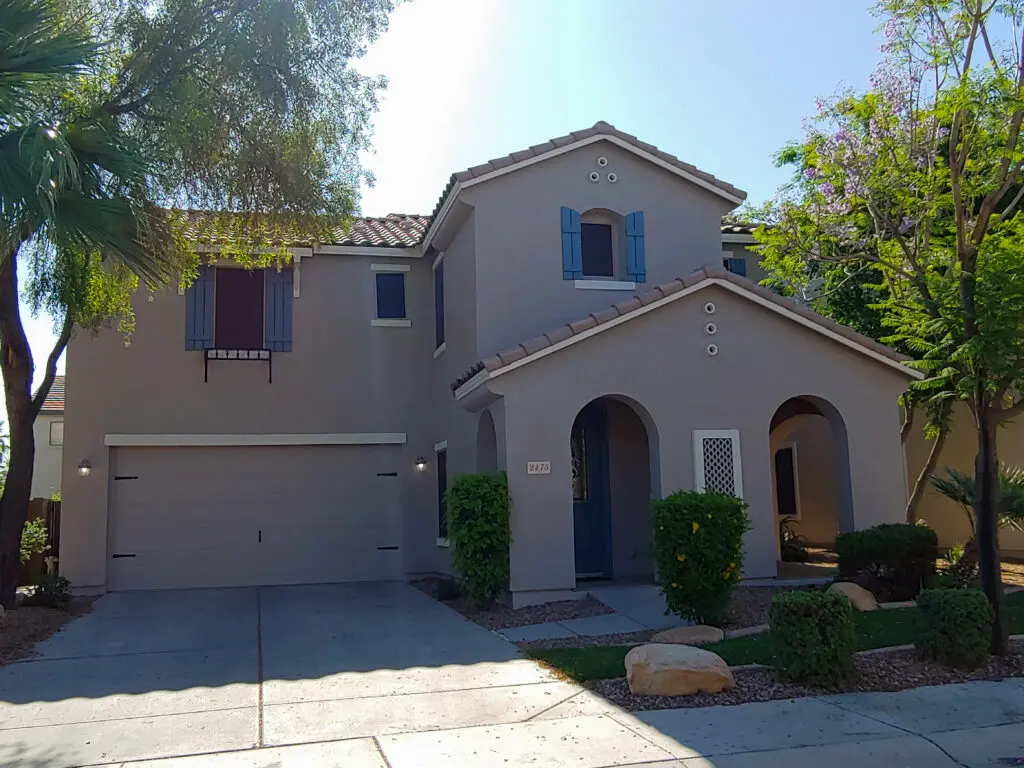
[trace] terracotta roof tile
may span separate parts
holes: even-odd
[[[64,411],[65,385],[65,376],[61,375],[57,375],[54,379],[47,396],[45,399],[41,408],[41,412],[61,413]]]
[[[633,297],[567,326],[560,326],[552,331],[480,363],[452,382],[451,387],[453,393],[480,370],[494,371],[537,352],[619,317],[625,317],[662,298],[711,279],[730,282],[772,302],[895,362],[904,363],[908,358],[883,345],[823,316],[804,306],[796,304],[745,278],[733,274],[719,267],[706,267],[686,276],[655,287],[641,295]]]
[[[428,217],[402,214],[390,214],[383,217],[357,217],[352,219],[347,230],[336,229],[330,242],[325,244],[348,246],[367,246],[403,248],[416,246],[423,238],[429,223]],[[232,221],[228,218],[226,226],[222,215],[205,211],[189,210],[183,212],[186,226],[186,236],[198,242],[207,243],[222,242],[231,236]],[[301,233],[285,231],[278,236],[282,240],[290,243],[309,242]],[[239,216],[237,221],[244,224],[245,218]]]

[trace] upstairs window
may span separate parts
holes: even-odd
[[[746,277],[747,273],[747,268],[746,259],[741,257],[727,257],[723,259],[723,265],[728,272],[741,276]]]
[[[187,350],[214,349],[291,351],[292,327],[293,273],[290,269],[245,270],[238,268],[202,266],[195,281],[186,291],[185,324],[185,345]]]
[[[376,278],[377,319],[406,319],[405,274],[401,272],[377,272]]]
[[[613,228],[611,224],[581,222],[582,273],[584,277],[615,277],[615,265],[613,241]]]
[[[262,270],[255,271],[233,268],[217,268],[215,280],[216,309],[215,316],[215,347],[221,349],[262,349],[264,329],[264,274]]]
[[[445,343],[444,291],[444,265],[443,258],[436,263],[433,276],[434,282],[435,326],[435,348],[440,349]]]
[[[52,421],[49,426],[49,446],[62,446],[64,439],[64,425],[63,421]]]

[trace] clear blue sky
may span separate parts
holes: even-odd
[[[839,86],[864,87],[879,58],[877,24],[862,0],[732,0],[728,3],[691,0],[413,0],[396,10],[389,31],[357,66],[365,72],[387,75],[391,82],[376,120],[375,150],[363,163],[377,175],[377,185],[363,193],[364,214],[431,213],[450,173],[605,120],[747,191],[751,202],[767,200],[787,176],[770,161],[773,152],[801,133],[801,120],[815,112],[815,97],[831,95]],[[49,317],[27,323],[36,359],[44,361],[52,337]]]

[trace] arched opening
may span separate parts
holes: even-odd
[[[772,418],[769,429],[773,498],[777,523],[788,517],[788,527],[803,537],[810,546],[828,548],[832,546],[838,533],[853,530],[854,524],[850,467],[846,426],[837,409],[828,401],[812,396],[798,396],[781,403]],[[780,539],[779,560],[783,560]]]
[[[653,576],[654,566],[651,545],[652,530],[650,504],[652,495],[660,491],[657,430],[649,413],[635,401],[621,396],[607,396],[593,400],[580,410],[573,423],[570,438],[575,557],[577,580],[621,578],[646,580]]]
[[[493,418],[488,410],[484,410],[480,415],[477,433],[477,472],[495,472],[498,468],[497,443],[495,426]]]

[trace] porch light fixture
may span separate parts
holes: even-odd
[[[419,456],[415,461],[414,466],[417,471],[422,472],[426,469],[427,464],[426,460],[423,456]]]
[[[77,468],[78,470],[78,474],[83,477],[86,477],[90,475],[92,467],[88,459],[83,459],[79,464]]]

